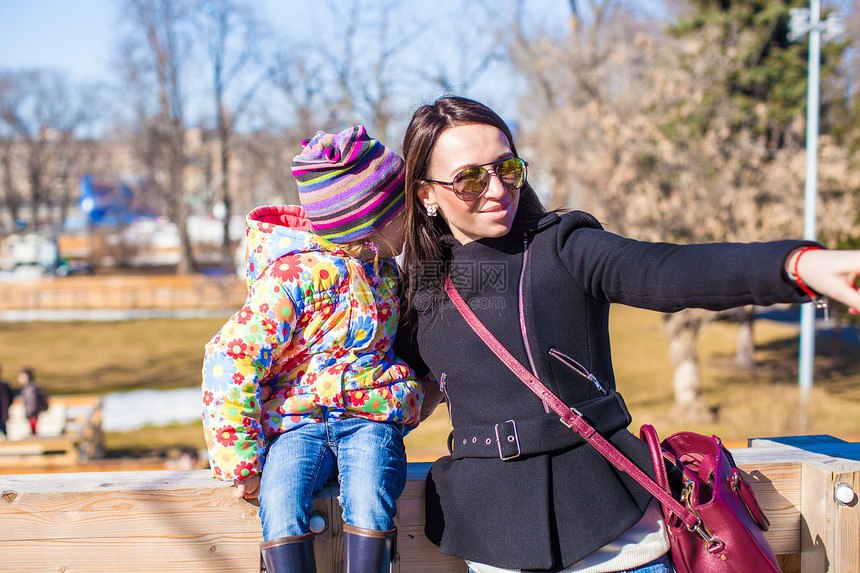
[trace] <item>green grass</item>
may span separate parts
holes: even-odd
[[[718,415],[714,423],[697,426],[679,425],[672,420],[672,374],[667,355],[668,342],[662,330],[660,314],[617,306],[611,313],[611,329],[616,379],[632,413],[634,433],[642,423],[653,423],[661,435],[682,429],[719,434],[727,443],[740,445],[749,437],[803,434],[829,434],[856,440],[860,435],[860,349],[845,345],[835,357],[831,343],[818,339],[815,380],[806,427],[799,424],[797,372],[798,329],[764,320],[756,321],[757,367],[751,372],[737,369],[733,364],[737,326],[724,320],[707,325],[701,339],[702,374],[705,398]],[[143,388],[167,389],[199,385],[203,346],[220,327],[223,319],[152,320],[118,322],[4,323],[0,329],[0,363],[5,378],[11,381],[19,368],[32,365],[41,381],[51,393],[102,393]],[[110,455],[148,455],[176,450],[185,446],[203,448],[202,430],[198,423],[157,428],[150,427],[131,432],[113,432],[106,434],[106,445]],[[449,424],[444,405],[405,439],[411,460],[428,460],[444,453]]]
[[[5,379],[12,380],[19,369],[28,366],[34,367],[38,380],[52,393],[75,394],[104,393],[117,390],[152,389],[169,389],[199,385],[204,345],[223,324],[225,319],[191,319],[177,320],[159,319],[107,322],[56,322],[3,323],[0,329],[0,361]]]

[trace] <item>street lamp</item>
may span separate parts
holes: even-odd
[[[795,8],[790,10],[789,32],[787,37],[789,41],[797,41],[809,34],[807,109],[806,154],[805,204],[804,219],[804,238],[808,240],[817,240],[816,225],[818,158],[820,59],[821,42],[830,40],[844,32],[844,24],[833,12],[822,22],[820,0],[811,0],[809,8]],[[799,367],[799,382],[801,398],[801,423],[805,423],[809,395],[813,382],[813,366],[815,347],[815,316],[817,304],[803,304],[801,308],[801,321]]]

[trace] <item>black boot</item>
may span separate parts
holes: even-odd
[[[344,524],[344,572],[349,573],[389,573],[395,552],[396,529],[386,530],[388,531],[364,529]]]
[[[280,538],[260,543],[261,561],[261,570],[270,573],[316,573],[313,544],[314,536],[313,532],[301,535]]]

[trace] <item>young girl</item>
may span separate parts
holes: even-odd
[[[345,534],[346,571],[389,571],[397,501],[405,484],[406,464],[403,431],[418,424],[423,391],[410,368],[393,354],[392,344],[398,320],[396,257],[403,245],[404,172],[402,159],[358,126],[333,135],[318,131],[292,163],[302,206],[261,206],[248,215],[247,279],[249,296],[243,308],[230,319],[206,346],[203,370],[204,428],[215,478],[234,481],[239,496],[259,499],[263,533],[262,556],[269,572],[314,571],[313,538],[309,525],[313,496],[337,470]],[[261,404],[262,385],[271,398]]]

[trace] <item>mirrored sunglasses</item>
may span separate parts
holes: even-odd
[[[491,173],[495,173],[504,187],[512,191],[521,189],[526,180],[528,163],[519,157],[513,157],[481,165],[470,167],[459,172],[455,175],[452,181],[446,182],[424,178],[425,181],[451,187],[456,196],[463,201],[474,201],[483,195],[489,186]],[[491,170],[486,168],[491,166]]]

